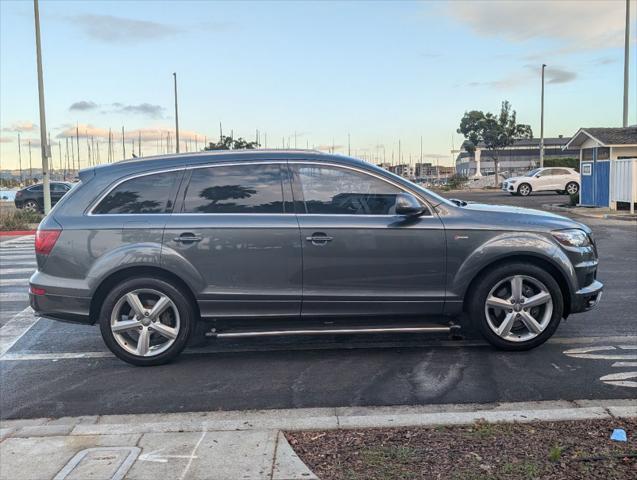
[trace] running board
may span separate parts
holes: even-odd
[[[449,326],[433,326],[411,327],[394,327],[372,328],[354,328],[320,329],[282,330],[247,331],[227,332],[216,332],[214,329],[205,333],[205,337],[224,338],[266,337],[272,336],[311,335],[327,335],[350,334],[396,333],[442,333],[457,334],[460,330],[460,325],[451,325]]]

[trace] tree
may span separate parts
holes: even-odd
[[[254,149],[260,147],[259,143],[255,141],[254,142],[250,142],[246,140],[241,137],[234,139],[232,137],[224,136],[222,134],[220,141],[216,143],[210,142],[209,145],[204,147],[204,150],[210,151],[211,150],[224,150],[247,149]]]
[[[495,186],[498,186],[499,162],[499,157],[502,150],[511,145],[518,139],[528,139],[533,138],[531,126],[517,123],[516,111],[511,109],[511,104],[507,101],[503,101],[499,115],[495,115],[489,112],[475,111],[465,112],[457,132],[463,134],[466,139],[463,146],[468,152],[473,153],[478,145],[483,144],[494,162],[495,170]]]

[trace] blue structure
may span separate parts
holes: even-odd
[[[569,140],[563,149],[579,149],[581,182],[580,197],[580,206],[611,207],[611,197],[610,199],[611,167],[612,162],[619,159],[637,157],[637,127],[627,127],[625,128],[582,128]]]

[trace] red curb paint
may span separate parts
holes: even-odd
[[[0,231],[0,236],[18,236],[29,235],[33,235],[37,232],[34,230],[26,230],[22,231]]]

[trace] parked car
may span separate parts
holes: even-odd
[[[572,168],[557,167],[555,168],[539,168],[532,170],[523,176],[507,178],[502,185],[502,190],[514,195],[529,196],[532,192],[547,191],[554,191],[561,194],[578,194],[580,186],[580,174]]]
[[[44,201],[43,184],[39,183],[24,188],[16,192],[14,201],[16,208],[34,212],[44,212]],[[71,190],[72,184],[65,182],[50,182],[51,202],[52,206],[56,204],[63,196]]]
[[[166,363],[180,353],[195,330],[215,338],[284,335],[397,332],[456,332],[464,312],[492,345],[506,350],[526,350],[540,345],[554,333],[563,317],[595,307],[604,287],[597,279],[597,251],[589,227],[554,214],[533,210],[450,201],[369,163],[346,157],[301,151],[243,151],[175,155],[127,161],[81,170],[79,183],[42,221],[36,235],[37,270],[30,279],[30,302],[37,316],[99,325],[104,341],[116,356],[137,366]]]

